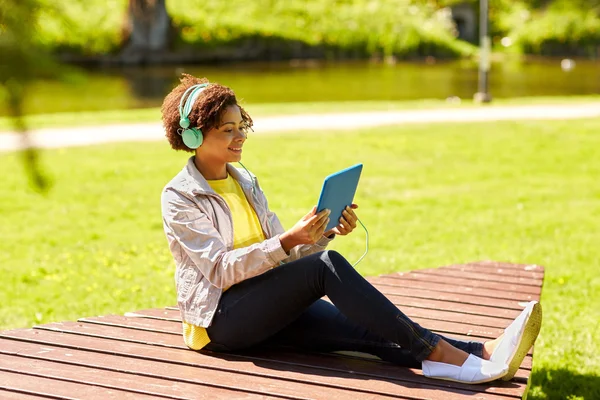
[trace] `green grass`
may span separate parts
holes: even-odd
[[[288,228],[316,202],[323,175],[360,161],[365,164],[357,197],[359,215],[370,231],[370,253],[357,267],[364,276],[485,259],[542,264],[547,267],[543,293],[544,321],[536,349],[530,399],[600,398],[600,273],[600,229],[600,157],[600,119],[555,122],[518,122],[420,125],[369,129],[352,132],[292,133],[284,135],[252,136],[245,148],[244,163],[258,175],[274,209]],[[162,186],[184,165],[187,155],[171,151],[165,143],[132,143],[43,151],[42,170],[53,179],[53,189],[44,196],[30,189],[18,154],[0,154],[0,170],[5,171],[0,189],[0,271],[4,288],[0,293],[0,328],[8,328],[175,304],[173,265],[162,230],[159,199]],[[336,239],[334,247],[354,262],[364,249],[364,233],[360,230],[348,237]]]
[[[409,101],[360,101],[330,102],[266,103],[244,104],[246,108],[254,118],[264,116],[315,113],[350,112],[358,110],[365,111],[398,110],[479,107],[472,100],[463,100],[460,104],[434,99],[424,99]],[[141,123],[160,120],[160,108],[146,108],[140,109],[97,111],[27,115],[25,119],[28,126],[38,128],[48,128],[114,124],[133,123]],[[574,96],[526,97],[494,100],[489,106],[499,105],[576,104],[600,101],[600,96]],[[0,133],[13,130],[13,120],[7,117],[0,117]]]

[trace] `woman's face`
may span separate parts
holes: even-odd
[[[204,137],[202,145],[198,149],[197,154],[205,162],[209,162],[214,165],[240,161],[241,159],[243,145],[246,139],[244,124],[239,107],[235,104],[226,108],[222,113],[219,125],[204,133]]]

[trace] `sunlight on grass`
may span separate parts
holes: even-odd
[[[547,267],[542,299],[545,320],[537,343],[530,399],[579,398],[600,398],[598,383],[600,340],[600,273],[599,226],[600,214],[600,157],[600,119],[562,122],[512,122],[375,128],[353,132],[327,132],[250,137],[245,147],[244,162],[259,178],[262,186],[285,226],[290,227],[316,203],[323,176],[360,161],[364,168],[356,199],[359,215],[369,230],[371,244],[368,256],[357,267],[364,276],[486,259],[540,264]],[[52,177],[54,186],[47,195],[37,194],[27,185],[20,158],[15,154],[0,155],[3,183],[0,189],[0,272],[4,279],[0,297],[0,327],[9,328],[94,315],[111,314],[175,304],[173,265],[162,230],[159,199],[161,189],[184,164],[188,155],[171,151],[165,143],[138,144],[134,143],[43,151],[43,170]],[[364,250],[364,232],[359,230],[349,237],[336,239],[333,246],[354,262]]]

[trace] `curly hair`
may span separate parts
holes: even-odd
[[[239,107],[243,121],[242,125],[246,130],[251,129],[253,122],[249,115],[238,103],[234,92],[228,87],[215,83],[210,83],[201,93],[192,108],[188,118],[191,126],[200,128],[203,132],[207,132],[213,128],[218,127],[223,113],[227,107],[235,105]],[[194,152],[194,149],[190,149],[185,145],[179,132],[181,128],[179,124],[180,118],[179,110],[178,110],[181,98],[187,89],[194,85],[208,83],[208,79],[204,78],[197,78],[191,75],[183,73],[179,85],[174,88],[165,98],[161,108],[163,126],[165,130],[167,139],[174,150],[181,150],[190,152]]]

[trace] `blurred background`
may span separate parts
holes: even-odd
[[[600,0],[0,0],[0,330],[175,304],[174,266],[163,232],[159,201],[162,188],[183,166],[189,154],[171,151],[160,131],[160,104],[184,71],[231,87],[256,122],[271,121],[282,130],[252,133],[244,148],[244,162],[259,178],[284,226],[291,226],[314,205],[324,176],[361,161],[365,166],[357,194],[360,214],[370,233],[369,255],[356,267],[365,276],[481,260],[539,264],[546,267],[543,293],[544,323],[537,344],[529,399],[600,399],[600,249],[600,153]],[[344,120],[366,110],[424,115],[419,123],[343,129],[294,130],[293,124],[310,114],[343,113]],[[354,262],[364,251],[364,232],[337,239],[333,246]],[[481,109],[505,116],[504,121],[460,121]],[[551,110],[536,120],[525,120],[532,107]],[[552,118],[557,109],[566,118],[582,108],[592,113],[563,120]],[[457,115],[442,123],[428,120],[449,109]],[[105,134],[110,143],[86,145]]]
[[[478,51],[481,21],[479,0],[306,0],[294,2],[271,0],[242,1],[146,0],[67,0],[59,2],[3,0],[3,82],[11,75],[19,82],[27,75],[27,91],[36,94],[23,99],[28,114],[157,107],[184,70],[236,88],[249,103],[378,100],[443,99],[454,96],[469,100],[478,89]],[[600,89],[600,74],[597,59],[600,54],[599,0],[494,0],[489,2],[487,31],[493,51],[490,93],[496,98],[597,94]],[[53,73],[62,79],[50,81],[46,55],[62,66]],[[8,72],[6,62],[14,61],[18,71]],[[0,116],[10,115],[9,106],[0,106]],[[24,71],[24,62],[31,63],[32,71]]]

